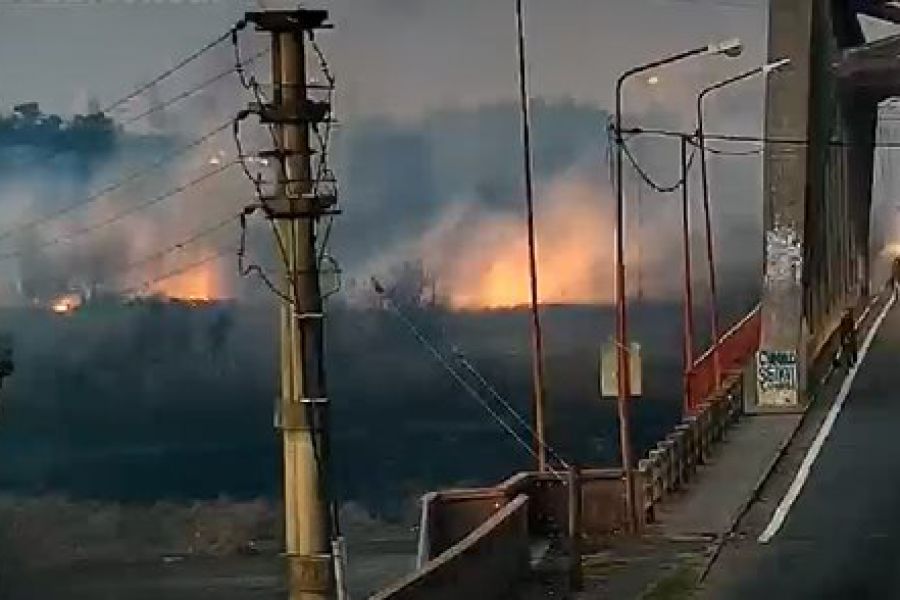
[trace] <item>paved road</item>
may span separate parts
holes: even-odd
[[[833,599],[900,598],[900,308],[895,307],[884,322],[854,382],[849,396],[801,492],[780,530],[768,544],[758,544],[755,539],[785,489],[772,493],[765,517],[744,532],[747,538],[728,547],[710,576],[703,597],[719,599]]]

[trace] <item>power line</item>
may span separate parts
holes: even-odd
[[[122,125],[129,125],[150,115],[160,111],[189,97],[194,95],[213,84],[238,71],[239,66],[234,66],[211,77],[191,88],[182,92],[158,105],[152,107],[139,114],[124,121]],[[252,63],[271,51],[269,49],[265,49],[242,61],[240,68]]]
[[[119,276],[134,270],[143,265],[162,259],[169,255],[181,250],[190,245],[223,229],[229,225],[238,221],[239,214],[233,214],[225,219],[209,226],[203,228],[191,234],[187,237],[169,246],[135,260],[122,264],[121,266],[115,267],[109,272],[104,275],[104,279],[109,279],[115,276]]]
[[[525,427],[532,436],[537,439],[536,433],[531,426],[521,415],[499,392],[474,366],[467,358],[460,348],[453,346],[452,350],[456,359],[485,388],[498,403],[500,403],[521,426]],[[559,455],[553,447],[541,440],[539,442],[560,464],[564,469],[569,469],[570,465]]]
[[[793,146],[800,146],[804,147],[812,145],[812,141],[808,139],[794,138],[783,138],[747,135],[729,134],[718,134],[704,133],[704,140],[709,141],[718,141],[730,143],[749,144],[763,144]],[[682,131],[664,129],[638,128],[623,129],[623,133],[634,136],[641,135],[652,135],[662,137],[680,138],[685,136],[690,137],[696,134]],[[859,148],[862,144],[846,142],[839,140],[828,140],[823,143],[831,147]],[[883,142],[870,145],[875,148],[887,148],[900,149],[900,142]]]
[[[172,189],[167,192],[135,205],[129,207],[103,220],[65,235],[61,235],[24,250],[0,254],[0,260],[6,260],[20,257],[35,251],[62,244],[70,243],[76,238],[90,234],[115,223],[136,213],[163,202],[188,190],[234,166],[235,161],[230,161],[202,175]]]
[[[221,221],[200,230],[192,234],[188,237],[165,248],[116,268],[110,275],[120,275],[128,272],[148,263],[154,262],[183,249],[188,246],[223,229],[229,225],[236,223],[239,217],[239,214],[234,214]]]
[[[692,151],[688,160],[686,173],[678,180],[672,184],[668,185],[662,185],[654,181],[643,167],[639,163],[624,140],[621,144],[625,155],[636,172],[639,176],[650,188],[659,193],[670,193],[676,191],[685,183],[685,179],[694,163],[696,153],[696,149]]]
[[[124,177],[111,183],[94,193],[72,204],[52,212],[15,226],[0,232],[0,241],[28,230],[33,229],[82,207],[92,203],[122,188],[129,183],[138,179],[156,170],[189,151],[201,146],[219,133],[232,125],[232,120],[230,119],[211,130],[199,138],[180,147],[173,152],[155,161],[140,169],[133,171]]]
[[[502,418],[479,393],[454,367],[447,359],[428,339],[418,328],[400,309],[387,294],[382,286],[373,278],[372,282],[376,292],[384,301],[386,307],[397,316],[415,338],[469,395],[485,409],[488,413],[502,428],[519,445],[531,456],[537,460],[538,455],[529,443]],[[561,474],[548,465],[546,469],[558,479],[563,480]]]
[[[223,248],[204,258],[175,269],[171,270],[153,278],[147,280],[138,285],[118,289],[117,293],[121,295],[128,295],[133,294],[148,288],[153,285],[172,278],[181,275],[222,257],[235,250],[231,248]]]
[[[105,113],[110,112],[141,94],[186,66],[231,37],[232,33],[230,29],[218,37],[183,59],[171,68],[166,70],[151,80],[137,87],[136,89],[115,101],[99,112]]]

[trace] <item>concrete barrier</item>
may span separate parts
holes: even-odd
[[[423,565],[419,570],[372,597],[372,600],[447,600],[465,598],[491,600],[507,597],[512,586],[526,574],[529,566],[528,496],[521,494],[506,504],[457,543]]]
[[[645,522],[653,522],[658,506],[674,494],[688,487],[699,466],[711,460],[714,446],[724,440],[728,430],[741,416],[743,409],[743,381],[740,375],[732,374],[726,380],[722,390],[697,407],[696,414],[686,418],[662,441],[657,443],[657,447],[649,451],[647,457],[639,461],[637,472],[639,480],[637,487],[642,491],[642,503]]]
[[[423,496],[420,522],[418,564],[419,568],[457,544],[514,498],[520,495],[528,496],[528,532],[535,537],[561,537],[565,535],[568,518],[568,495],[567,484],[562,474],[527,472],[516,475],[494,487],[446,490],[429,493]],[[587,469],[580,473],[583,535],[589,540],[617,534],[624,529],[626,513],[621,469]]]

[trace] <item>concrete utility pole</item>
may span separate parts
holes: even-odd
[[[331,539],[332,527],[326,481],[328,454],[328,406],[323,351],[323,310],[316,245],[316,233],[319,217],[328,213],[335,200],[317,193],[311,164],[310,127],[330,117],[330,106],[308,99],[305,38],[311,31],[327,27],[328,11],[300,10],[247,13],[246,20],[272,35],[272,76],[274,87],[271,103],[255,107],[262,122],[273,125],[278,146],[273,153],[279,166],[275,194],[264,203],[268,216],[274,220],[279,254],[285,260],[285,274],[281,312],[281,397],[276,423],[282,434],[284,466],[285,546],[288,569],[289,596],[291,600],[323,600],[337,597]]]

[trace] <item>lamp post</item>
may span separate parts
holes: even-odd
[[[629,347],[628,342],[624,255],[624,218],[623,159],[624,141],[622,135],[622,89],[626,80],[635,75],[663,66],[698,56],[720,54],[733,57],[740,55],[743,48],[740,40],[734,39],[693,49],[629,69],[620,75],[616,82],[615,93],[616,192],[615,267],[617,379],[617,405],[619,426],[621,458],[625,487],[627,521],[631,530],[636,531],[638,524],[635,497],[629,414],[630,386]]]
[[[721,383],[721,368],[718,349],[720,328],[714,254],[714,245],[711,222],[707,155],[704,132],[704,101],[709,94],[726,87],[749,79],[758,75],[766,75],[775,70],[786,66],[790,63],[790,59],[786,58],[760,66],[704,88],[697,97],[696,109],[697,113],[697,142],[700,152],[703,207],[704,213],[710,295],[711,340],[714,380],[717,388]]]
[[[690,233],[690,213],[689,168],[688,147],[690,140],[688,136],[684,134],[680,136],[680,155],[682,186],[682,225],[683,259],[684,265],[683,276],[684,282],[683,295],[683,416],[687,417],[692,413],[693,409],[691,390],[691,379],[693,363],[694,349],[693,337],[694,333],[691,248]]]

